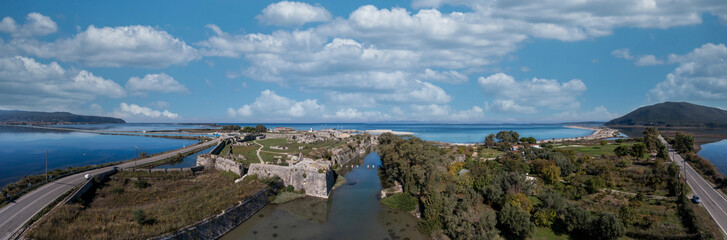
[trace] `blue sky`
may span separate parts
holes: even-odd
[[[510,123],[610,120],[641,106],[667,101],[686,101],[726,109],[727,105],[727,1],[658,1],[654,0],[584,1],[553,0],[539,1],[497,1],[417,0],[413,1],[318,1],[310,2],[246,1],[2,1],[0,12],[0,109],[59,111],[120,117],[132,122],[386,122],[413,121],[447,123]]]

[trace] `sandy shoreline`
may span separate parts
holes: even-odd
[[[619,132],[618,130],[609,128],[604,126],[597,126],[599,127],[591,126],[567,125],[563,127],[579,129],[593,130],[594,131],[591,135],[579,137],[567,138],[549,139],[538,141],[538,143],[555,142],[580,141],[585,141],[602,139],[614,137],[618,136]]]

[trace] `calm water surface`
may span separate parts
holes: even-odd
[[[327,200],[315,198],[305,198],[278,205],[269,204],[235,229],[221,239],[355,239],[425,239],[417,230],[416,223],[416,218],[409,214],[401,211],[389,208],[381,204],[377,196],[382,187],[376,170],[361,167],[346,174],[347,183],[332,192],[331,197]],[[364,165],[382,165],[378,155],[375,151],[364,158]]]
[[[173,163],[161,165],[153,168],[155,169],[176,168],[185,168],[192,167],[196,166],[196,160],[198,155],[203,154],[207,154],[211,152],[216,146],[214,144],[213,146],[195,153],[184,158],[183,161],[177,163]]]
[[[194,144],[196,140],[186,140],[133,136],[106,135],[65,131],[56,131],[18,127],[6,127],[0,126],[0,171],[0,186],[16,181],[24,176],[44,173],[45,169],[46,149],[49,153],[48,164],[49,170],[119,161],[133,158],[137,151],[152,154],[171,150]]]
[[[727,173],[727,139],[720,141],[701,145],[701,150],[697,153],[701,156],[707,159],[712,162],[723,175]]]

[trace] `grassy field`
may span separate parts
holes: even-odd
[[[28,232],[28,236],[33,239],[144,239],[172,232],[183,227],[219,213],[223,210],[238,203],[263,189],[265,185],[255,182],[234,184],[234,179],[216,171],[206,171],[195,176],[188,172],[151,173],[141,172],[121,172],[113,176],[97,190],[95,196],[77,203],[63,205],[38,222],[37,226]]]
[[[619,146],[625,146],[630,148],[636,143],[630,142],[626,143],[619,144],[615,144],[599,145],[601,144],[595,145],[576,145],[568,146],[570,145],[555,146],[558,148],[569,149],[573,149],[576,153],[580,153],[588,155],[593,157],[605,155],[614,155],[614,149]],[[641,159],[648,158],[650,154],[646,153]]]
[[[346,142],[341,140],[330,140],[320,141],[309,144],[299,143],[295,141],[282,138],[269,138],[271,139],[258,140],[257,142],[265,146],[263,149],[265,151],[285,153],[298,153],[300,152],[307,156],[314,148],[323,149],[329,149],[345,145]],[[288,150],[279,150],[270,148],[270,146],[288,147]],[[303,149],[299,149],[299,147],[303,147]]]
[[[392,195],[385,198],[381,199],[381,203],[392,208],[393,208],[405,211],[411,211],[415,209],[417,205],[417,201],[414,197],[407,193],[396,193]]]
[[[532,239],[535,240],[568,240],[569,236],[564,234],[560,235],[558,235],[549,228],[541,227],[537,227],[535,231],[534,235]]]
[[[247,159],[244,161],[240,161],[246,164],[255,163],[259,163],[259,160],[256,154],[256,152],[259,147],[259,145],[253,145],[251,146],[234,146],[232,150],[233,155],[238,156],[236,155],[241,155],[245,157]]]
[[[504,153],[498,150],[490,148],[482,148],[479,150],[478,157],[489,158],[494,158]]]

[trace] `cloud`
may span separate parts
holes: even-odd
[[[262,14],[255,17],[262,23],[270,25],[285,26],[301,26],[307,23],[314,22],[325,22],[331,20],[331,15],[325,8],[318,6],[313,6],[309,4],[300,2],[281,1],[281,2],[271,4],[262,10]]]
[[[586,86],[580,79],[573,79],[567,82],[561,83],[556,80],[534,78],[530,80],[526,80],[518,82],[512,76],[502,73],[497,73],[486,77],[479,77],[478,82],[485,93],[489,94],[495,98],[492,106],[497,110],[502,111],[522,113],[533,113],[537,112],[537,108],[562,109],[574,109],[579,107],[580,105],[576,98],[586,90]]]
[[[46,64],[36,61],[35,59],[21,56],[0,58],[0,107],[8,109],[49,110],[78,110],[80,106],[100,96],[116,98],[125,96],[126,92],[123,88],[113,81],[94,74],[85,70],[66,70],[54,61]]]
[[[648,66],[659,65],[664,64],[664,61],[662,60],[657,59],[654,55],[645,55],[641,56],[636,60],[635,65],[640,66]]]
[[[253,103],[244,105],[238,109],[228,108],[228,114],[232,117],[247,117],[257,119],[277,120],[294,119],[301,119],[305,117],[315,117],[320,116],[324,109],[324,106],[318,104],[317,100],[309,99],[298,101],[283,96],[277,95],[274,91],[268,90],[263,90]]]
[[[164,118],[175,119],[179,117],[179,115],[175,113],[170,112],[166,110],[161,111],[152,109],[148,107],[141,106],[134,104],[129,104],[122,102],[120,105],[120,112],[117,113],[117,115],[124,116],[138,116],[150,118]]]
[[[454,110],[450,105],[434,104],[421,105],[419,104],[415,104],[410,107],[410,112],[404,112],[400,109],[395,110],[395,112],[399,111],[403,118],[398,120],[406,120],[419,119],[423,121],[428,121],[433,122],[437,121],[452,122],[473,122],[482,121],[484,118],[484,110],[478,106],[473,106],[472,108],[463,110]]]
[[[426,68],[424,72],[419,75],[418,76],[420,80],[434,81],[438,82],[442,82],[456,84],[463,83],[468,81],[468,77],[463,74],[453,70],[445,71],[436,71],[429,68]]]
[[[531,31],[537,36],[539,32],[543,36],[563,40],[576,40],[607,35],[611,34],[612,30],[619,27],[650,28],[658,28],[663,29],[671,27],[699,24],[702,20],[700,16],[706,11],[724,19],[724,14],[727,10],[727,3],[720,1],[704,1],[696,2],[688,0],[674,0],[667,3],[656,1],[633,1],[627,0],[605,1],[579,1],[557,0],[533,1],[519,1],[515,4],[507,1],[500,1],[478,0],[472,1],[450,0],[418,0],[411,3],[416,8],[438,7],[443,5],[466,6],[479,15],[496,20],[506,20],[514,22],[521,22],[534,27]]]
[[[0,23],[0,32],[10,33],[12,37],[17,38],[21,38],[37,36],[42,36],[54,33],[58,30],[57,24],[50,18],[39,13],[34,12],[30,13],[26,16],[26,23],[22,25],[17,25],[14,19],[10,17],[4,17]]]
[[[628,48],[621,48],[623,49],[618,49],[613,51],[611,54],[613,56],[617,58],[625,59],[629,60],[633,59],[633,55],[632,57]]]
[[[530,106],[523,106],[518,104],[513,100],[509,100],[497,99],[493,101],[492,105],[489,105],[489,107],[494,109],[497,111],[502,112],[527,113],[536,113],[537,111],[534,107]]]
[[[391,118],[388,114],[384,114],[380,112],[376,111],[359,111],[357,108],[350,108],[340,109],[334,113],[336,114],[332,115],[329,115],[325,117],[332,120],[343,121],[378,121],[387,120]]]
[[[654,87],[648,94],[650,100],[659,102],[668,100],[673,101],[689,101],[712,100],[727,100],[727,47],[723,44],[719,44],[707,43],[687,54],[683,55],[679,55],[673,54],[669,56],[669,62],[680,64],[675,70],[667,75],[665,80]]]
[[[144,78],[134,77],[130,78],[126,84],[126,88],[130,91],[145,92],[161,92],[165,93],[178,92],[187,92],[188,90],[185,86],[181,84],[172,77],[164,73],[158,74],[147,74]]]
[[[60,39],[54,42],[42,42],[35,40],[13,40],[8,43],[9,46],[18,51],[42,58],[55,58],[62,61],[79,62],[88,66],[99,67],[123,67],[127,66],[151,68],[161,68],[173,65],[182,65],[199,58],[197,50],[171,35],[165,31],[148,26],[135,25],[131,26],[97,28],[92,25],[85,30],[70,38]]]

